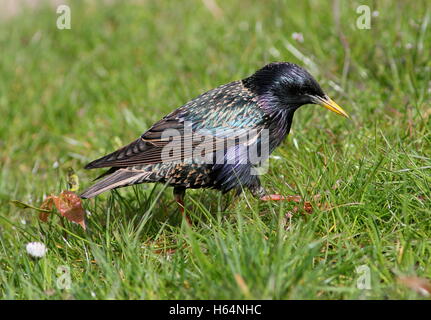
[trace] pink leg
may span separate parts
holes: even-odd
[[[191,221],[189,217],[183,212],[185,212],[184,207],[184,201],[185,189],[181,188],[174,188],[174,194],[175,200],[177,203],[179,207],[180,212],[184,217],[189,225],[191,225]]]

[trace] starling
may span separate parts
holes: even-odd
[[[110,167],[110,169],[98,178],[103,178],[80,195],[83,199],[91,198],[105,191],[136,184],[160,182],[172,186],[175,198],[183,212],[184,205],[183,201],[186,189],[209,188],[220,190],[224,193],[234,189],[238,193],[245,189],[263,200],[280,200],[285,198],[279,195],[267,195],[260,182],[257,168],[268,158],[270,153],[284,140],[290,130],[294,113],[300,106],[307,104],[318,104],[338,114],[348,117],[347,113],[325,94],[315,79],[304,69],[296,64],[285,62],[269,63],[245,79],[228,83],[204,93],[169,114],[156,123],[136,140],[120,149],[86,165],[86,169]]]

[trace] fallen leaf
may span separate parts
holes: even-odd
[[[78,224],[85,230],[86,229],[85,220],[85,211],[82,206],[81,200],[78,195],[70,191],[64,191],[58,196],[52,195],[46,198],[42,204],[41,208],[49,210],[44,212],[40,212],[39,217],[42,221],[46,222],[48,220],[48,216],[49,212],[52,212],[53,204],[60,214],[62,216],[69,220]]]
[[[306,201],[305,203],[304,201],[304,211],[308,213],[309,214],[311,214],[313,212],[313,208],[310,202]]]
[[[422,278],[415,276],[402,276],[398,278],[398,282],[424,296],[430,296],[431,294],[431,283],[428,279]]]
[[[50,196],[44,200],[41,206],[42,211],[39,214],[39,219],[44,222],[47,222],[49,214],[52,212],[53,206],[53,196]]]
[[[85,220],[85,211],[82,206],[81,200],[78,195],[70,191],[63,191],[60,195],[60,197],[54,199],[55,206],[62,216],[66,217],[70,221],[77,223],[85,230],[86,229]]]

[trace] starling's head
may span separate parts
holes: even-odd
[[[286,62],[277,62],[268,64],[248,78],[243,80],[245,86],[246,86],[258,94],[270,100],[278,106],[276,107],[296,109],[305,104],[318,104],[338,114],[348,117],[347,113],[324,93],[320,86],[317,82],[306,70],[295,64]]]

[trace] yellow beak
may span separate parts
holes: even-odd
[[[331,99],[327,96],[326,96],[323,98],[318,96],[314,96],[315,100],[316,98],[316,103],[334,112],[347,118],[349,118],[348,114],[336,103]]]

